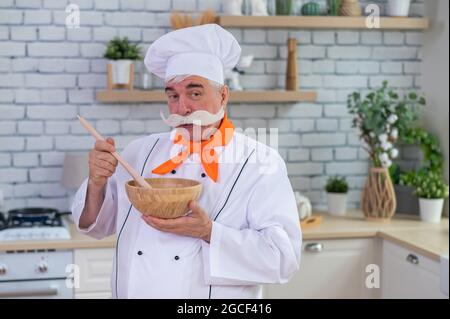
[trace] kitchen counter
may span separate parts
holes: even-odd
[[[428,257],[436,261],[440,261],[440,255],[449,255],[449,218],[443,218],[440,224],[433,224],[420,221],[419,216],[397,215],[389,222],[380,222],[366,221],[362,212],[354,211],[343,217],[332,216],[322,213],[314,214],[322,216],[322,223],[314,227],[303,229],[303,240],[363,238],[372,238],[377,237],[382,238]]]
[[[440,224],[431,224],[422,222],[416,217],[396,215],[389,223],[379,223],[365,220],[361,212],[356,211],[350,212],[345,217],[337,217],[320,213],[316,214],[322,216],[322,223],[317,226],[313,226],[309,228],[303,229],[303,240],[363,238],[370,238],[379,237],[390,241],[428,257],[439,262],[441,255],[449,255],[449,222],[448,218],[443,218]],[[17,250],[56,249],[108,248],[113,248],[115,245],[115,236],[111,236],[102,240],[97,240],[79,233],[73,223],[69,223],[71,239],[67,240],[41,241],[26,241],[4,242],[0,242],[0,251]]]

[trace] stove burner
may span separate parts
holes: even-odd
[[[46,208],[25,208],[21,209],[16,209],[8,211],[8,218],[6,222],[6,228],[38,227],[42,227],[44,226],[51,227],[55,227],[62,226],[62,221],[59,213],[56,209]]]

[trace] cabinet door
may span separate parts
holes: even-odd
[[[383,241],[382,266],[382,298],[449,298],[440,292],[440,267],[439,263],[419,254],[394,244],[385,240]]]
[[[302,246],[302,251],[300,269],[294,276],[289,283],[280,285],[266,285],[264,292],[265,298],[373,298],[377,293],[377,288],[366,288],[366,277],[370,274],[365,272],[367,266],[374,263],[376,259],[374,246],[377,244],[374,239],[338,239],[332,240],[305,241]]]
[[[111,286],[110,284],[114,252],[114,248],[108,248],[106,249],[79,249],[74,251],[74,256],[75,264],[79,266],[79,288],[75,288],[75,298],[86,298],[95,296],[100,297],[111,297]]]

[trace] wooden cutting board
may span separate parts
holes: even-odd
[[[320,225],[322,221],[322,216],[318,215],[314,215],[312,216],[300,221],[301,227],[303,229],[315,227]]]

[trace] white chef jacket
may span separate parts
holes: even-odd
[[[198,180],[203,184],[203,190],[198,202],[213,221],[210,244],[200,239],[163,232],[153,228],[143,221],[140,214],[131,204],[126,194],[124,184],[132,177],[119,165],[107,184],[105,198],[96,221],[86,229],[80,229],[79,221],[85,202],[87,179],[77,192],[72,208],[75,223],[81,232],[98,239],[117,233],[117,239],[111,283],[114,298],[262,298],[262,283],[286,283],[299,268],[301,245],[302,238],[295,198],[287,173],[284,161],[275,150],[236,131],[228,145],[215,148],[219,158],[219,176],[216,184],[205,174],[198,155],[193,154],[173,171],[163,176],[169,178],[186,178]],[[150,172],[176,154],[182,146],[173,143],[172,134],[168,132],[148,136],[135,140],[122,151],[122,157],[146,178],[162,176]]]

